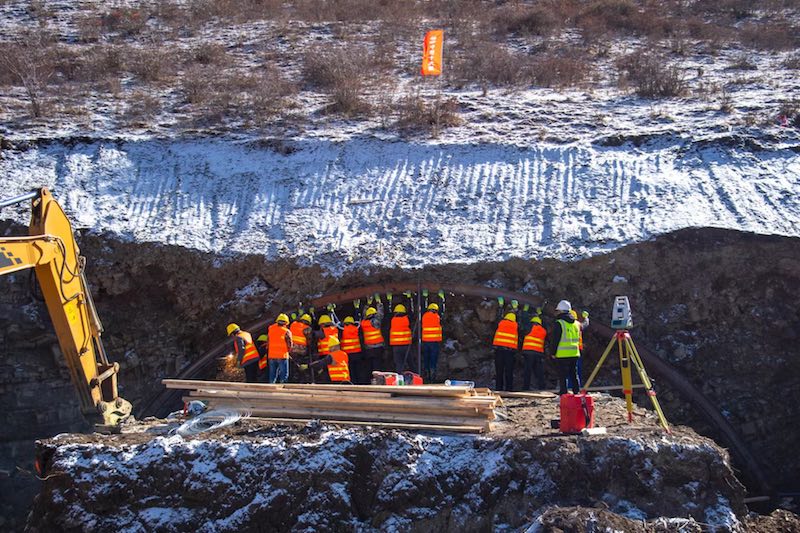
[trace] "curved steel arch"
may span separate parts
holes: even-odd
[[[750,476],[764,493],[771,494],[772,489],[767,477],[751,452],[734,428],[722,415],[713,403],[675,368],[645,347],[637,344],[638,351],[649,372],[667,382],[705,416],[717,429],[728,447],[741,465],[745,466]],[[542,299],[537,296],[482,286],[450,283],[442,284],[426,281],[424,285],[434,293],[439,290],[464,296],[494,299],[499,296],[535,306],[542,305]],[[320,308],[330,303],[345,303],[377,293],[393,292],[398,294],[406,291],[419,292],[420,284],[415,282],[368,285],[325,295],[312,300],[311,305]],[[137,408],[137,416],[144,413],[165,416],[171,407],[180,404],[181,391],[167,389]],[[179,373],[178,379],[192,379],[204,370],[217,359],[229,352],[229,341],[225,340],[215,345],[194,362]],[[610,327],[593,322],[591,328],[611,337],[615,332]],[[266,327],[272,320],[261,319],[247,325],[245,329],[252,330]]]

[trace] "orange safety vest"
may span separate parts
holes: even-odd
[[[251,334],[245,331],[241,331],[235,335],[245,341],[245,347],[244,354],[238,354],[238,343],[234,341],[234,349],[236,352],[237,357],[241,358],[240,366],[243,367],[253,361],[258,359],[259,355],[256,347],[253,342]]]
[[[518,332],[517,323],[513,321],[505,319],[502,319],[499,323],[496,330],[493,341],[494,346],[509,348],[514,349],[518,349]]]
[[[263,348],[263,356],[261,356],[258,362],[259,369],[262,370],[266,369],[268,360],[267,356],[268,352],[268,342],[263,342],[259,345]]]
[[[364,345],[369,346],[382,345],[385,341],[380,328],[373,327],[371,319],[366,319],[361,321],[361,328],[364,338]]]
[[[332,363],[328,365],[328,372],[331,382],[350,382],[350,376],[348,362],[348,354],[342,350],[332,351],[329,355],[334,359]]]
[[[390,328],[390,346],[401,346],[410,345],[412,342],[412,333],[410,327],[410,322],[408,316],[396,316],[392,318]]]
[[[541,324],[534,324],[529,333],[524,337],[522,350],[525,351],[544,352],[544,346],[546,335],[546,330]]]
[[[421,339],[425,342],[442,342],[442,332],[441,319],[438,313],[427,311],[422,315],[422,332]]]
[[[295,321],[291,323],[290,328],[289,328],[292,334],[292,338],[293,344],[303,346],[307,346],[308,342],[305,334],[305,330],[311,326],[309,326],[299,321]]]
[[[359,338],[359,328],[355,325],[345,325],[342,332],[341,349],[350,354],[361,352],[361,346]]]
[[[579,350],[583,353],[584,348],[582,330],[582,326],[580,327],[579,344]]]
[[[318,346],[318,353],[321,355],[325,355],[330,352],[328,344],[328,340],[330,336],[335,336],[338,340],[338,328],[335,326],[329,326],[321,328],[323,333],[324,333],[324,337],[318,341],[317,348]]]
[[[290,330],[286,327],[276,323],[271,325],[268,329],[268,359],[288,359],[289,355],[288,351],[289,347],[286,341],[286,335]]]

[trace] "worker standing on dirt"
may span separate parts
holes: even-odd
[[[356,384],[366,384],[362,381],[363,375],[363,368],[364,357],[362,353],[362,347],[360,339],[360,329],[352,316],[346,316],[343,321],[341,349],[347,353],[349,366],[352,376],[352,381]]]
[[[582,363],[584,352],[583,331],[589,324],[588,312],[584,310],[582,314],[583,321],[578,322],[578,315],[575,309],[570,310],[570,315],[578,324],[580,329],[579,342],[579,352],[580,354],[577,360],[576,365],[577,384],[573,383],[571,376],[567,375],[567,387],[573,389],[577,386],[579,388],[581,387],[583,382],[582,375]]]
[[[519,348],[519,337],[517,319],[515,312],[508,312],[503,315],[503,306],[504,302],[502,296],[497,300],[500,305],[498,309],[498,315],[502,315],[502,319],[499,320],[493,339],[493,344],[495,351],[496,389],[506,391],[513,391],[514,358]]]
[[[289,352],[292,346],[292,334],[288,327],[289,319],[286,314],[280,313],[276,319],[275,323],[268,328],[268,349],[269,371],[269,383],[286,383],[288,379],[289,365]]]
[[[309,314],[304,313],[291,323],[289,328],[292,335],[292,346],[290,351],[290,355],[293,361],[299,362],[306,362],[310,363],[310,356],[309,347],[312,336],[312,330],[311,325],[312,319]]]
[[[245,373],[245,379],[247,383],[253,383],[257,382],[259,354],[255,345],[249,332],[242,331],[238,325],[234,323],[229,323],[226,329],[228,336],[232,337],[233,345],[233,353],[236,354],[239,366],[243,368]]]
[[[397,304],[394,309],[393,313],[394,315],[391,321],[390,328],[389,342],[392,349],[396,372],[402,374],[406,369],[407,360],[410,353],[412,341],[412,334],[410,321],[405,304]]]
[[[259,353],[258,370],[258,381],[262,383],[267,383],[269,379],[268,360],[268,336],[265,334],[261,334],[256,340],[256,347]]]
[[[556,310],[558,315],[548,338],[547,353],[557,361],[559,377],[559,394],[567,394],[567,377],[571,376],[573,380],[573,393],[578,394],[579,390],[577,371],[577,362],[580,355],[579,343],[580,339],[580,324],[569,314],[572,308],[569,301],[563,300],[558,303]]]
[[[329,353],[322,358],[312,363],[311,367],[326,364],[331,383],[350,383],[349,361],[348,354],[344,351],[340,349],[340,342],[338,338],[334,337],[330,337],[326,343],[329,348]],[[303,370],[307,369],[310,365],[300,365]]]
[[[523,370],[523,390],[527,391],[531,389],[531,374],[533,373],[536,378],[537,386],[538,390],[544,390],[545,386],[544,367],[544,352],[547,333],[542,324],[541,316],[535,315],[529,320],[530,328],[523,338],[522,349],[523,361],[524,365]]]
[[[427,308],[421,319],[421,340],[422,344],[421,349],[426,382],[431,383],[436,382],[436,373],[443,337],[439,305],[436,303],[430,303]]]
[[[361,331],[363,338],[364,349],[363,354],[363,358],[362,376],[356,376],[357,382],[362,382],[367,385],[371,382],[372,372],[376,370],[378,361],[381,360],[384,352],[385,340],[382,332],[382,328],[384,313],[384,309],[379,295],[375,295],[375,305],[367,308],[364,314],[364,318],[361,322]],[[368,305],[371,303],[368,298]]]

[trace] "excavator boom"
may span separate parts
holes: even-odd
[[[84,275],[85,259],[80,256],[71,225],[63,210],[45,187],[36,192],[0,202],[0,207],[32,199],[32,213],[28,236],[16,237],[0,237],[0,276],[29,268],[34,269],[64,357],[80,399],[82,413],[89,420],[103,426],[116,426],[131,414],[131,404],[118,396],[117,376],[120,365],[108,361],[101,339],[102,329]]]

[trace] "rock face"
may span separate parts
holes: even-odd
[[[685,431],[681,436],[668,436],[658,431],[643,431],[634,436],[506,438],[415,434],[405,432],[339,429],[313,423],[301,429],[279,426],[265,427],[246,420],[238,427],[192,438],[141,433],[104,437],[69,434],[38,443],[49,474],[27,524],[32,532],[70,529],[128,531],[253,531],[260,530],[331,531],[373,530],[436,531],[484,531],[527,526],[544,505],[596,506],[635,519],[686,517],[724,528],[736,528],[744,515],[743,490],[731,470],[726,453],[709,440]]]

